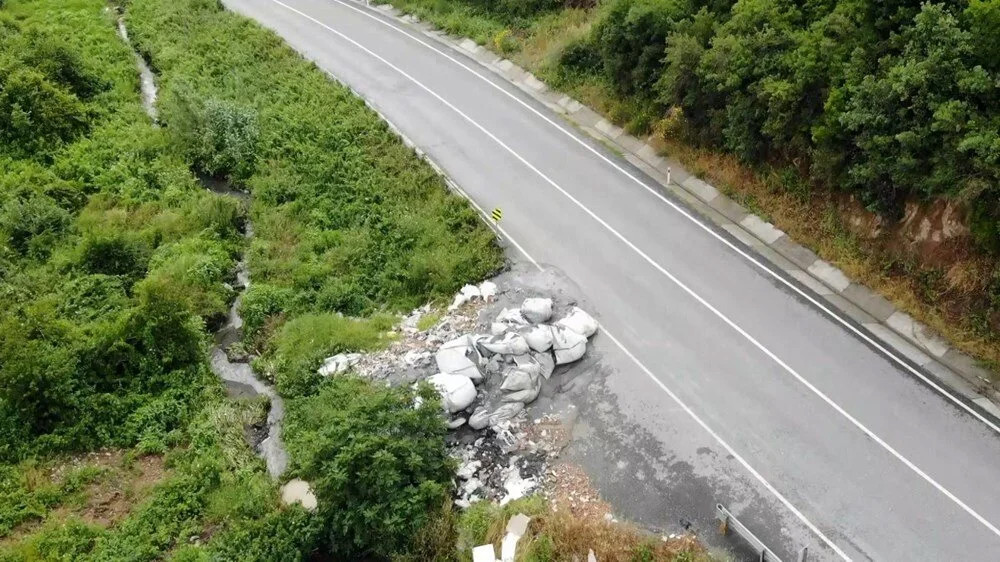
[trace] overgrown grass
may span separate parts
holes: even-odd
[[[552,512],[544,499],[538,496],[531,496],[500,506],[487,502],[477,502],[459,517],[459,546],[468,561],[473,547],[481,544],[492,543],[498,553],[509,519],[520,512],[532,518],[527,533],[519,542],[515,561],[520,562],[567,562],[586,559],[589,550],[593,549],[598,560],[612,562],[658,561],[705,562],[712,560],[694,539],[687,537],[666,541],[648,535],[628,524],[576,517],[566,512]]]

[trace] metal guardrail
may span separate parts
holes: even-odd
[[[725,507],[720,503],[716,505],[716,517],[721,523],[720,528],[721,532],[725,535],[731,530],[746,542],[755,552],[759,554],[759,562],[781,562],[781,559],[769,548],[751,531],[744,525]],[[806,562],[808,552],[807,547],[803,547],[799,552],[798,562]]]

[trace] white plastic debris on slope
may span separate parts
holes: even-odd
[[[520,310],[524,318],[529,322],[535,324],[543,323],[547,321],[551,318],[553,310],[553,302],[551,298],[528,298],[523,301]]]
[[[518,513],[510,519],[506,528],[506,533],[502,541],[501,548],[501,562],[514,562],[517,545],[522,536],[526,534],[530,518],[522,513]]]
[[[452,304],[448,308],[449,311],[453,311],[460,307],[461,305],[474,299],[482,296],[479,287],[472,285],[465,285],[455,297]]]
[[[463,375],[477,381],[482,379],[482,374],[479,369],[480,355],[472,337],[465,335],[442,344],[435,356],[438,368],[442,373]]]
[[[577,332],[560,325],[552,326],[553,342],[553,348],[555,356],[555,363],[558,365],[569,363],[580,359],[584,354],[586,350],[587,341],[586,337]]]
[[[354,353],[344,354],[342,353],[326,358],[322,366],[316,372],[325,377],[344,372],[359,362],[362,358],[362,354]]]
[[[577,307],[573,307],[571,313],[564,318],[556,322],[556,326],[562,326],[587,338],[592,337],[598,328],[598,324],[596,320],[583,310]]]
[[[494,545],[490,544],[485,544],[473,548],[472,554],[473,558],[473,562],[497,562]]]
[[[451,413],[456,413],[466,409],[475,401],[477,394],[475,386],[468,376],[454,374],[440,373],[432,376],[427,379],[438,391],[442,398],[444,408]]]
[[[281,500],[286,505],[297,503],[301,504],[306,510],[312,511],[316,509],[317,505],[317,500],[308,482],[298,479],[293,479],[281,487]]]
[[[494,297],[498,294],[498,289],[496,284],[492,282],[487,280],[482,282],[479,286],[480,295],[483,300],[488,303]]]

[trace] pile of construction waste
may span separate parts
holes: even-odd
[[[546,473],[548,459],[557,453],[546,444],[529,439],[525,407],[537,399],[543,386],[560,366],[575,362],[585,356],[589,340],[599,329],[595,319],[571,303],[561,303],[545,296],[523,296],[517,287],[501,291],[491,280],[477,286],[465,285],[448,308],[440,312],[426,305],[402,319],[395,342],[385,350],[369,354],[340,354],[327,358],[317,372],[323,377],[351,371],[369,379],[393,385],[407,385],[427,381],[438,390],[451,432],[448,447],[460,465],[456,479],[456,504],[463,508],[480,499],[505,503],[535,491]]]

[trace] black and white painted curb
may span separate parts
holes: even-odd
[[[991,373],[970,356],[956,349],[929,327],[917,321],[871,289],[850,279],[840,270],[793,240],[785,233],[746,209],[709,184],[691,174],[676,160],[659,154],[651,144],[626,133],[596,112],[565,94],[552,90],[529,72],[468,38],[454,37],[411,15],[405,14],[387,3],[370,7],[439,43],[462,54],[513,85],[601,143],[610,144],[632,165],[657,182],[660,188],[682,201],[692,210],[725,231],[768,263],[817,296],[817,302],[854,322],[880,345],[894,352],[922,370],[936,382],[1000,420],[1000,390],[993,387]],[[452,189],[465,194],[433,161],[390,123],[396,133],[443,176]],[[356,0],[359,4],[370,5],[364,0]]]

